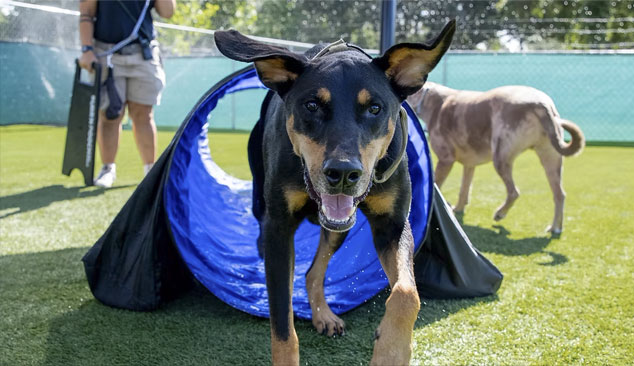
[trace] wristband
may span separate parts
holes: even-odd
[[[93,46],[89,45],[83,45],[81,48],[81,52],[84,53],[89,51],[93,51],[94,50]]]

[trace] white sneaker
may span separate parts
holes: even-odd
[[[99,187],[108,188],[112,187],[113,183],[116,178],[116,167],[114,163],[112,164],[104,164],[96,179],[94,181],[94,185]]]
[[[147,175],[154,165],[154,163],[149,163],[151,164],[144,164],[144,177],[147,176]]]

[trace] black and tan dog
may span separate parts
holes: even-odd
[[[328,261],[341,244],[356,220],[357,206],[366,215],[372,229],[375,247],[391,287],[391,294],[386,303],[386,312],[377,329],[372,364],[404,365],[409,363],[413,328],[420,306],[413,273],[413,240],[408,219],[411,197],[411,188],[406,159],[403,155],[407,141],[407,120],[399,107],[405,98],[422,87],[429,73],[449,47],[455,28],[454,21],[448,23],[436,39],[427,44],[407,43],[393,46],[381,57],[373,59],[355,46],[340,42],[302,55],[252,40],[235,31],[215,32],[217,48],[230,59],[254,63],[261,81],[273,91],[264,110],[265,122],[262,129],[254,130],[250,139],[250,163],[254,179],[254,213],[260,224],[260,245],[264,256],[270,311],[272,354],[273,364],[299,364],[299,345],[293,323],[292,298],[294,263],[294,232],[304,217],[322,226],[321,236],[315,259],[305,279],[314,323],[318,331],[329,335],[344,334],[344,322],[331,311],[324,298],[323,283]]]

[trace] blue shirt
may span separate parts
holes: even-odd
[[[97,4],[96,21],[94,27],[94,38],[102,42],[109,43],[116,43],[128,37],[132,32],[145,4],[145,0],[99,0]],[[147,11],[138,33],[139,36],[150,40],[155,38],[155,30],[152,23],[151,9],[154,5],[155,0],[151,0]],[[127,13],[123,7],[129,11]]]

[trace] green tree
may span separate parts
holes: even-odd
[[[543,44],[552,45],[553,41],[561,44],[566,48],[619,48],[621,43],[634,45],[634,16],[634,1],[628,0],[595,1],[589,0],[564,0],[560,1],[544,0],[527,0],[519,1],[499,0],[497,7],[505,23],[505,27],[512,36],[520,40],[532,48],[539,48]]]
[[[444,25],[451,19],[456,19],[457,26],[452,45],[452,49],[472,49],[482,42],[490,43],[496,39],[496,32],[500,29],[498,19],[498,12],[494,0],[484,1],[464,1],[460,0],[436,1],[402,1],[398,1],[396,42],[422,42],[438,34]]]
[[[379,36],[378,30],[380,15],[380,5],[378,1],[347,1],[325,0],[321,1],[307,0],[267,0],[260,2],[257,11],[257,19],[254,29],[258,35],[267,37],[278,38],[310,43],[329,43],[340,38],[367,48],[378,48]]]
[[[195,1],[177,1],[173,17],[164,21],[170,24],[206,29],[212,29],[213,26],[212,19],[218,11],[220,7],[209,2]],[[186,55],[191,53],[193,48],[201,48],[205,43],[205,39],[210,37],[202,33],[191,31],[185,31],[174,29],[164,28],[160,30],[160,38],[164,51],[174,54],[181,55]]]
[[[170,24],[210,30],[229,28],[234,28],[246,33],[250,33],[257,17],[255,6],[253,2],[247,0],[229,1],[189,0],[191,1],[177,1],[173,17],[165,21]],[[167,52],[179,55],[188,55],[194,53],[208,53],[213,47],[213,37],[209,34],[193,31],[187,31],[165,28],[161,28],[160,36],[163,47]]]

